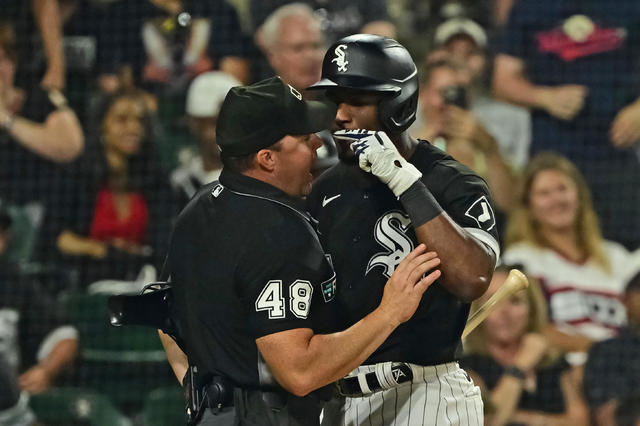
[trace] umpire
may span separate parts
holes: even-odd
[[[223,169],[219,181],[202,187],[178,217],[170,245],[168,262],[175,293],[174,313],[190,366],[184,385],[190,389],[193,410],[190,424],[207,425],[315,425],[319,423],[320,399],[328,389],[311,392],[338,379],[361,363],[398,325],[411,317],[427,287],[440,275],[439,271],[424,273],[438,265],[439,259],[422,246],[412,252],[390,280],[379,308],[347,330],[336,333],[335,274],[329,260],[324,254],[301,199],[310,192],[312,177],[310,170],[321,142],[314,132],[330,127],[336,109],[320,102],[304,101],[298,91],[276,77],[250,86],[232,88],[226,97],[217,122],[217,141],[222,150]]]

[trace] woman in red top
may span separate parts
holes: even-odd
[[[70,205],[71,209],[64,219],[71,220],[56,240],[58,248],[65,258],[80,268],[80,283],[83,287],[98,279],[134,279],[143,263],[157,263],[158,248],[166,245],[167,231],[173,210],[168,201],[169,184],[159,167],[151,136],[150,116],[143,99],[137,92],[120,94],[103,101],[98,140],[80,166],[78,175],[72,180],[74,201]]]

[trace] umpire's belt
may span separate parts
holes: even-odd
[[[337,390],[340,395],[350,397],[358,397],[383,390],[392,388],[408,382],[425,383],[435,380],[459,368],[457,362],[448,362],[436,365],[422,366],[401,362],[385,362],[377,364],[361,366],[351,375],[338,380],[336,383]]]
[[[388,389],[413,380],[413,373],[411,367],[408,363],[394,362],[386,362],[371,366],[375,370],[368,372],[362,372],[352,376],[348,376],[337,381],[336,385],[338,389],[338,393],[343,396],[360,396],[386,389]]]

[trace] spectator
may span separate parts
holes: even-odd
[[[132,280],[144,264],[158,266],[163,258],[163,248],[167,245],[170,222],[174,212],[168,180],[160,168],[151,131],[151,117],[144,101],[137,92],[117,94],[104,100],[98,114],[100,125],[94,137],[91,148],[70,181],[72,186],[66,193],[68,197],[62,206],[72,210],[61,214],[65,221],[57,239],[57,246],[65,262],[79,269],[81,286],[100,279]]]
[[[194,155],[181,166],[172,172],[170,179],[179,199],[178,206],[185,206],[188,201],[202,185],[209,183],[218,179],[222,168],[220,149],[216,142],[216,122],[220,107],[227,93],[232,87],[242,85],[239,81],[224,72],[209,72],[200,75],[192,82],[187,93],[186,110],[189,122],[189,128],[197,146],[198,153]]]
[[[62,38],[62,22],[58,0],[32,0],[32,4],[34,15],[38,24],[44,49],[47,60],[47,68],[40,84],[44,90],[62,90],[65,85],[65,65]]]
[[[0,204],[0,259],[3,259],[6,255],[10,242],[10,230],[12,222],[12,219],[9,214],[3,210]]]
[[[275,10],[266,20],[256,35],[258,43],[262,47],[275,74],[281,77],[285,82],[301,92],[320,79],[321,75],[323,55],[326,51],[321,23],[308,5],[301,3],[289,3]],[[337,152],[333,139],[327,130],[319,133],[324,145],[317,150],[318,158],[312,172],[316,176],[337,162]],[[303,93],[308,99],[317,96],[317,92],[307,91]]]
[[[640,107],[636,63],[640,46],[640,3],[634,0],[619,0],[613,5],[596,0],[569,3],[553,0],[544,0],[539,2],[521,1],[514,5],[496,58],[493,84],[496,94],[506,100],[532,109],[532,154],[548,150],[555,151],[569,158],[587,178],[606,237],[624,243],[630,250],[640,245],[640,192],[636,189],[640,184],[640,167],[634,149],[640,139]]]
[[[623,399],[617,407],[615,411],[615,416],[616,426],[640,426],[640,396],[636,393],[636,394],[628,398]]]
[[[302,3],[291,3],[277,9],[266,19],[259,32],[259,44],[263,49],[275,74],[279,76],[288,84],[301,91],[320,79],[322,62],[326,49],[320,21],[313,14],[313,10],[308,6]]]
[[[623,297],[623,302],[626,308],[628,323],[615,338],[595,343],[589,351],[589,357],[585,367],[584,377],[586,397],[599,425],[607,425],[614,424],[612,418],[621,402],[634,396],[640,388],[640,323],[640,271],[627,284]]]
[[[28,396],[26,392],[21,392],[18,380],[13,369],[6,361],[2,355],[0,355],[0,426],[29,426],[34,424],[35,417],[28,405]]]
[[[489,75],[488,64],[490,60],[487,50],[487,36],[483,28],[474,21],[464,18],[454,18],[444,22],[436,28],[434,39],[436,47],[429,56],[429,60],[446,59],[458,66],[463,76],[463,81],[468,81],[468,89],[470,101],[470,109],[477,118],[492,136],[496,139],[500,151],[509,165],[517,170],[521,170],[526,165],[531,138],[531,121],[529,112],[523,108],[494,99],[489,91]]]
[[[555,424],[588,425],[588,412],[578,387],[569,373],[569,365],[551,347],[544,335],[544,329],[546,324],[545,305],[540,289],[535,282],[531,282],[528,288],[513,295],[491,314],[484,321],[465,341],[466,356],[461,361],[462,367],[469,372],[476,384],[487,389],[489,393],[486,397],[495,408],[491,418],[487,418],[487,424],[495,425],[514,424]],[[489,288],[483,297],[474,302],[475,307],[481,306],[505,282],[509,269],[503,265],[495,271]]]
[[[54,303],[37,285],[19,270],[18,266],[8,261],[0,250],[0,359],[5,360],[14,372],[19,373],[18,382],[21,390],[33,394],[44,392],[50,387],[65,367],[71,364],[78,351],[77,330],[59,317]],[[2,238],[10,238],[10,228],[2,230]],[[8,221],[5,213],[0,213],[0,222],[6,225]],[[6,247],[3,243],[0,247]]]
[[[422,71],[422,81],[419,100],[423,126],[412,133],[416,137],[430,141],[441,148],[485,178],[493,195],[496,207],[503,212],[509,211],[513,201],[513,176],[500,151],[496,140],[486,129],[468,108],[468,100],[466,90],[468,84],[461,78],[457,68],[452,62],[438,61],[433,63],[428,63]]]
[[[248,47],[246,37],[242,34],[235,9],[223,0],[198,1],[194,0],[129,0],[126,5],[114,4],[104,10],[105,21],[102,25],[99,38],[99,62],[104,75],[102,80],[112,88],[118,88],[118,84],[109,81],[115,79],[121,66],[126,65],[133,67],[134,84],[140,82],[147,87],[162,91],[180,92],[185,89],[192,78],[201,73],[214,69],[225,71],[244,82],[248,80],[248,63],[245,58]]]
[[[345,36],[356,33],[376,34],[392,38],[396,38],[396,28],[389,18],[387,8],[387,2],[383,0],[361,0],[346,2],[335,0],[304,0],[315,12],[321,23],[321,27],[330,43]],[[289,0],[250,0],[250,14],[254,28],[259,28],[270,14],[280,7],[293,1]]]
[[[3,0],[2,5],[2,16],[0,20],[11,23],[17,33],[21,35],[17,45],[19,61],[22,66],[22,73],[28,72],[31,79],[41,78],[40,87],[45,90],[62,90],[65,85],[65,60],[63,51],[61,17],[58,0]]]
[[[504,262],[523,264],[528,273],[540,281],[547,300],[552,324],[546,331],[551,343],[570,353],[567,358],[571,364],[578,365],[584,362],[587,351],[593,342],[613,337],[625,322],[625,309],[620,300],[626,281],[637,270],[640,259],[637,252],[633,257],[622,245],[601,238],[596,214],[593,209],[589,190],[582,176],[574,165],[565,158],[554,153],[542,153],[533,158],[525,170],[516,205],[509,218],[505,240],[506,250],[503,255]]]
[[[54,203],[54,197],[59,193],[54,189],[63,166],[60,164],[68,162],[79,156],[83,149],[84,139],[82,129],[73,110],[69,108],[63,95],[57,91],[45,92],[37,86],[24,90],[15,85],[17,62],[16,36],[11,26],[0,23],[0,200],[22,207],[28,204],[45,216],[45,231],[41,238],[45,241],[52,240],[48,232],[51,207]]]

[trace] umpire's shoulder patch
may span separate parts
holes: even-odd
[[[493,229],[496,223],[494,213],[490,204],[485,196],[482,196],[473,202],[464,214],[475,221],[480,229],[487,231]]]
[[[215,185],[211,192],[211,193],[215,199],[216,198],[221,194],[225,187],[220,184],[216,184],[218,185]]]

